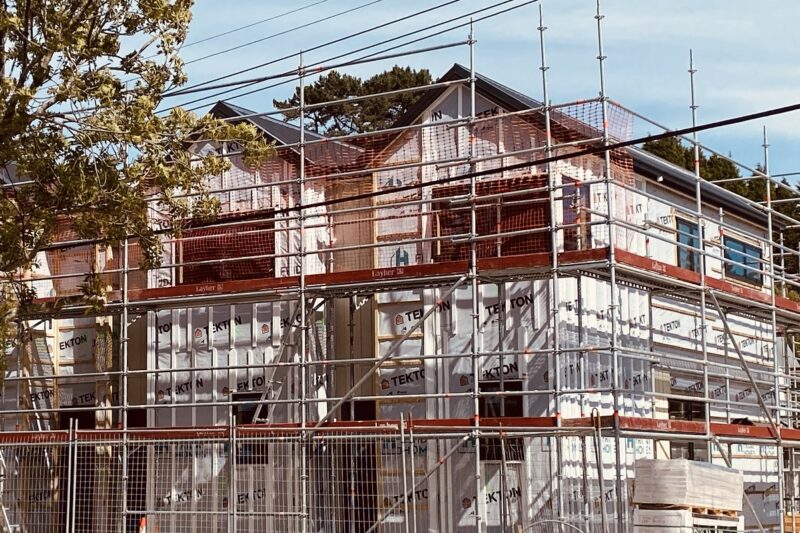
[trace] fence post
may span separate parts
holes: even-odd
[[[236,463],[237,459],[236,448],[237,445],[235,419],[233,415],[233,406],[229,405],[229,412],[229,489],[228,521],[229,525],[228,530],[233,533],[237,532],[237,496]]]
[[[70,533],[71,502],[72,482],[72,460],[73,424],[74,420],[70,420],[67,449],[67,475],[66,473],[67,488],[65,501],[66,511],[64,530],[65,533]]]
[[[78,419],[71,419],[70,424],[68,448],[68,467],[67,478],[68,484],[67,511],[67,517],[65,527],[65,533],[72,533],[75,529],[76,495],[74,477],[77,476],[77,468],[78,442],[77,438],[78,424]]]
[[[411,422],[409,425],[409,430],[410,448],[411,472],[410,472],[412,483],[414,483],[416,478],[415,475],[416,470],[414,454],[415,454],[415,447],[414,432],[413,419],[411,414],[409,411],[409,419]],[[417,511],[416,500],[412,507],[412,525],[413,523],[412,533],[417,533]]]
[[[402,478],[404,498],[404,525],[405,533],[409,533],[408,492],[409,494],[407,479],[407,465],[405,451],[406,446],[405,433],[405,423],[404,416],[401,412],[400,419],[401,453],[402,467]],[[412,497],[412,501],[416,502],[416,492]],[[412,478],[412,484],[413,482],[413,476]]]

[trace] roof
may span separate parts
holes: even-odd
[[[640,148],[628,147],[628,151],[634,162],[634,168],[637,173],[653,178],[663,177],[663,183],[681,192],[694,196],[697,181],[694,173],[657,156]],[[765,224],[767,223],[767,211],[756,208],[741,196],[725,189],[708,181],[702,180],[701,185],[701,195],[704,201],[719,206],[723,206],[727,212],[733,213],[748,220]],[[773,219],[773,225],[782,226],[783,222],[778,219]]]
[[[292,152],[299,153],[297,145],[300,141],[301,128],[293,124],[277,119],[270,115],[264,115],[225,101],[218,101],[209,112],[213,116],[224,119],[234,119],[238,117],[251,123],[263,132],[279,146],[291,146]],[[356,164],[359,159],[364,153],[363,149],[354,145],[340,140],[332,141],[328,138],[305,128],[304,141],[313,143],[306,146],[305,155],[307,161],[329,168],[344,170]]]
[[[275,118],[269,115],[261,115],[256,112],[231,103],[226,101],[218,101],[208,113],[219,118],[229,119],[233,119],[237,117],[242,117],[260,129],[281,145],[288,145],[295,144],[300,142],[300,128],[294,125]],[[320,140],[325,138],[323,136],[306,129],[304,137],[308,140]]]
[[[695,194],[696,178],[694,173],[646,151],[640,148],[630,147],[626,151],[633,161],[635,172],[651,178],[663,178],[664,185],[691,195]],[[766,224],[767,220],[766,212],[753,206],[740,196],[708,181],[701,181],[701,191],[705,201],[724,207],[733,214],[760,224]],[[476,73],[475,78],[476,91],[511,112],[541,107],[542,103],[492,79]],[[395,123],[395,127],[410,126],[446,91],[448,87],[439,87],[428,91]],[[596,130],[592,126],[579,122],[576,118],[560,113],[552,115],[553,127],[573,131],[577,128],[585,135],[591,134],[589,130]],[[457,62],[437,81],[442,82],[470,78],[470,70]],[[593,136],[599,136],[601,132],[595,131]]]
[[[476,73],[476,91],[488,97],[505,108],[513,111],[539,107],[543,105],[540,102],[489,78]],[[439,87],[424,93],[422,97],[401,116],[394,125],[394,127],[402,127],[410,125],[447,90],[447,87]],[[455,63],[437,82],[445,82],[470,78],[470,70],[462,65]]]

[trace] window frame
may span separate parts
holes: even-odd
[[[675,216],[675,264],[680,268],[684,268],[693,272],[699,272],[702,267],[702,253],[684,248],[687,246],[701,250],[702,240],[700,236],[700,224],[693,222],[687,218]],[[696,232],[694,234],[690,231],[693,227]],[[681,225],[685,226],[682,229]]]
[[[757,263],[756,268],[761,271],[763,260],[763,249],[757,246],[740,239],[725,235],[723,238],[723,246],[725,263],[724,268],[725,277],[730,278],[753,285],[763,286],[763,274],[749,269],[741,265],[752,266],[748,264],[747,257],[756,259]],[[731,257],[731,252],[742,255],[741,260]],[[742,250],[735,250],[731,248],[730,244],[740,245]],[[757,252],[757,257],[747,253],[748,249]],[[733,271],[735,269],[740,269],[744,270],[744,274],[739,274]]]
[[[501,448],[505,446],[505,457],[507,461],[525,461],[525,446],[522,437],[484,437],[480,439],[480,448],[478,452],[481,461],[501,461],[504,454]],[[499,396],[480,395],[479,400],[479,414],[481,418],[512,418],[524,416],[523,395]],[[479,382],[479,390],[486,393],[506,391],[507,392],[520,392],[524,390],[522,379],[511,378],[503,381],[489,380],[483,380]],[[493,412],[499,407],[504,414]],[[500,405],[495,405],[498,400]]]
[[[676,266],[699,273],[702,267],[702,241],[699,223],[681,217],[675,216],[676,243]],[[691,231],[685,231],[693,227],[697,233],[692,235]],[[683,247],[682,245],[698,249],[699,251],[691,250]],[[682,238],[691,242],[682,242]],[[685,257],[686,261],[682,261],[682,255]],[[681,225],[687,226],[682,230]]]
[[[582,183],[579,179],[567,176],[562,176],[562,189],[561,208],[562,224],[569,227],[563,229],[563,247],[564,251],[586,250],[592,247],[592,230],[590,213],[591,209],[591,189],[589,184]]]

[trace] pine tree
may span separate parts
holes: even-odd
[[[377,131],[390,127],[405,111],[419,99],[421,92],[404,92],[396,95],[371,98],[355,102],[330,105],[310,110],[305,113],[306,127],[320,134],[332,137],[364,132]],[[409,67],[394,66],[393,68],[375,75],[365,80],[350,75],[332,71],[304,88],[304,103],[309,105],[428,85],[433,80],[428,69],[415,70]],[[296,87],[293,97],[286,100],[273,100],[276,109],[285,109],[300,106],[300,88]],[[285,120],[296,120],[300,115],[295,109],[284,112]]]

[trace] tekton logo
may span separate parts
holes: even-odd
[[[472,505],[472,500],[469,498],[463,498],[462,501],[462,507],[465,511],[466,510],[470,509]]]
[[[194,332],[194,338],[198,339],[202,337],[202,329],[200,328],[196,328]]]
[[[261,334],[264,335],[269,335],[271,331],[270,325],[266,323],[263,323],[261,327]]]
[[[395,316],[395,321],[394,319],[395,325],[403,325],[404,323],[404,319],[402,315],[400,314],[399,314]]]
[[[87,344],[89,341],[88,336],[85,332],[83,334],[61,342],[59,344],[59,348],[63,351],[70,348],[83,344]]]
[[[470,381],[469,377],[468,377],[465,375],[461,375],[459,379],[459,385],[461,386],[465,386],[469,385]]]
[[[380,385],[382,390],[386,390],[390,388],[390,384],[389,380],[385,379],[382,379]]]

